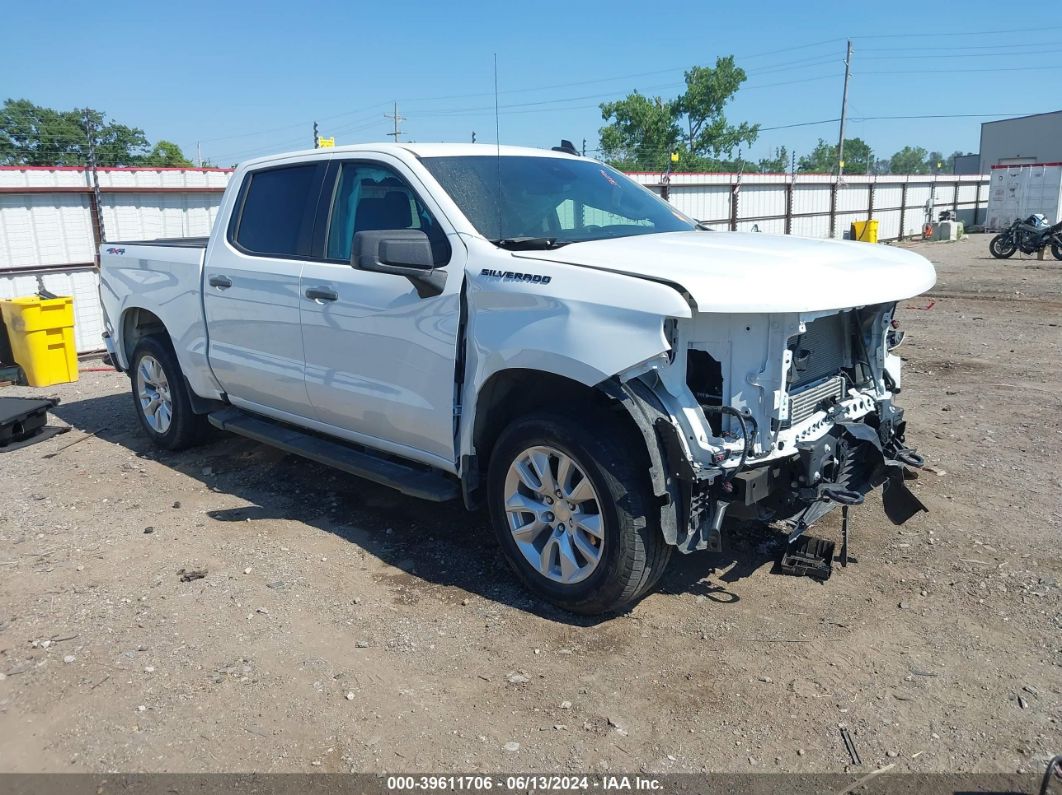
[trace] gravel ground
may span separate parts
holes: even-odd
[[[78,383],[45,390],[7,388],[2,393],[60,396],[52,421],[71,432],[0,455],[0,771],[397,771],[674,772],[689,771],[858,772],[893,763],[893,771],[1033,772],[1062,748],[1062,612],[1059,598],[1062,461],[1062,331],[1062,262],[988,259],[985,236],[958,243],[912,245],[937,263],[941,280],[931,294],[902,303],[908,435],[931,465],[911,486],[931,510],[898,529],[887,522],[876,499],[853,511],[853,564],[824,584],[771,573],[783,543],[773,529],[726,537],[724,554],[695,554],[674,561],[660,589],[622,616],[600,621],[574,618],[532,601],[511,579],[486,528],[485,516],[418,501],[238,438],[224,436],[190,452],[162,455],[138,432],[124,375],[86,371]],[[854,767],[839,734],[847,726],[864,764]],[[840,523],[831,515],[816,532],[837,539]],[[206,570],[205,578],[181,581],[181,570]]]

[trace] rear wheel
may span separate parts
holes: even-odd
[[[200,442],[204,437],[207,427],[206,418],[193,412],[176,356],[167,340],[153,335],[140,340],[133,353],[130,370],[133,400],[138,419],[143,429],[155,445],[170,450],[180,450]]]
[[[1003,259],[1011,257],[1017,251],[1017,245],[1012,238],[1004,234],[1001,234],[994,237],[990,242],[990,252],[993,257]]]
[[[1054,258],[1058,260],[1062,260],[1062,243],[1056,242],[1051,242],[1051,252]]]
[[[502,434],[492,453],[488,477],[488,494],[492,523],[505,557],[521,580],[534,593],[564,609],[583,614],[596,614],[618,610],[641,596],[660,578],[672,551],[664,541],[653,513],[645,468],[639,468],[621,441],[625,436],[605,421],[538,414],[516,421]]]

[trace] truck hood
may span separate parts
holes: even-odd
[[[689,293],[700,312],[740,313],[806,312],[845,308],[896,301],[918,295],[933,286],[937,278],[933,265],[919,254],[889,246],[756,233],[691,231],[634,236],[569,244],[556,250],[512,252],[515,257],[584,266],[674,284]]]

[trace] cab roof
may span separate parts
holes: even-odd
[[[411,154],[417,157],[490,156],[524,156],[587,159],[562,152],[538,148],[480,143],[402,143],[382,142],[339,146],[326,148],[302,150],[275,154],[251,159],[243,162],[242,165],[255,165],[296,156],[326,156],[333,154],[368,152],[389,154],[401,157]]]

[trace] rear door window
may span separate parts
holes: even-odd
[[[314,221],[321,188],[324,164],[310,163],[262,170],[250,173],[244,190],[237,225],[232,239],[236,246],[247,253],[265,256],[288,257],[305,257],[310,255]]]

